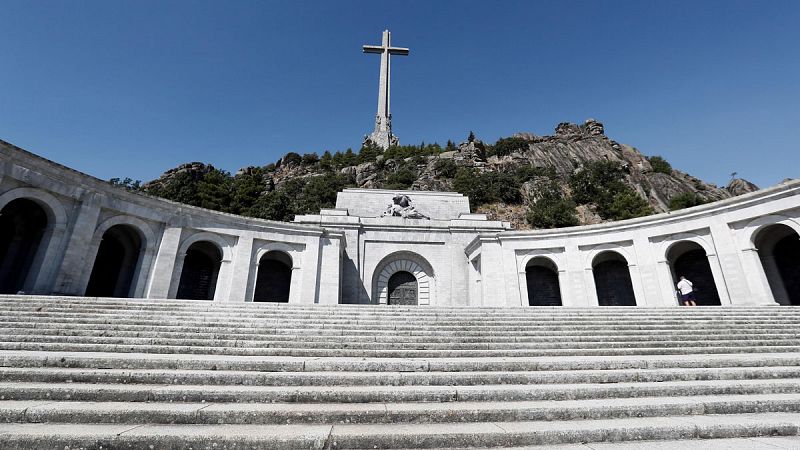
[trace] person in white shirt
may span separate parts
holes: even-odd
[[[677,284],[677,288],[680,294],[681,300],[685,306],[697,306],[694,292],[693,288],[693,284],[683,276],[680,276],[680,280]]]

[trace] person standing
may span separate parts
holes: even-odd
[[[681,300],[684,306],[697,306],[692,282],[688,280],[683,276],[680,276],[680,280],[677,284],[677,288],[680,293]]]

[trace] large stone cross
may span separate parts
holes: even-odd
[[[366,138],[385,149],[392,145],[398,145],[398,138],[392,134],[391,125],[390,100],[390,55],[409,55],[409,48],[391,47],[391,34],[388,30],[384,30],[382,37],[382,46],[377,46],[363,45],[363,53],[377,53],[381,55],[379,86],[378,107],[375,122],[375,130]]]

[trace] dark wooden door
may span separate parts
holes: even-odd
[[[388,300],[388,304],[393,305],[418,305],[418,295],[417,282],[415,276],[408,272],[398,272],[390,277],[388,284],[389,293]]]

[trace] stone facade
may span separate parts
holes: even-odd
[[[625,221],[555,230],[513,231],[508,223],[488,220],[485,215],[470,213],[467,198],[458,193],[406,191],[417,212],[429,218],[380,217],[397,193],[383,190],[348,189],[340,193],[335,208],[297,217],[293,223],[260,220],[211,211],[138,194],[62,166],[0,140],[0,221],[7,231],[16,226],[13,238],[6,236],[0,251],[0,275],[4,291],[79,296],[92,292],[114,292],[124,297],[175,298],[185,294],[182,286],[200,279],[210,301],[231,302],[280,299],[293,303],[389,303],[391,278],[402,271],[415,276],[418,305],[518,307],[536,303],[537,292],[529,292],[528,285],[550,292],[547,301],[569,306],[593,306],[623,302],[626,289],[597,290],[609,280],[597,278],[608,272],[625,281],[637,306],[677,306],[673,282],[682,270],[695,275],[709,301],[725,305],[768,305],[796,303],[797,282],[792,275],[798,268],[784,261],[795,249],[800,228],[800,181],[789,181],[768,189],[680,211]],[[555,273],[548,285],[531,278],[548,271]],[[264,283],[286,284],[280,289],[272,289]]]

